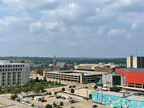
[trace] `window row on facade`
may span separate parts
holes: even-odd
[[[24,65],[0,65],[0,68],[5,67],[24,67]]]

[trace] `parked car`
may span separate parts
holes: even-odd
[[[90,99],[87,97],[83,97],[83,99],[88,100]]]
[[[96,108],[97,106],[98,105],[93,105],[92,108]]]

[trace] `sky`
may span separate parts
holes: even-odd
[[[126,57],[132,55],[144,56],[144,0],[0,0],[0,56],[29,56],[48,57],[52,57],[55,55],[58,57]]]

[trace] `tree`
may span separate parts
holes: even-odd
[[[74,89],[71,89],[71,93],[73,94],[75,92]]]
[[[23,89],[23,93],[24,91],[28,96],[28,92],[32,90],[31,89],[30,87],[26,87]]]
[[[51,95],[51,92],[47,93],[50,95]]]
[[[92,94],[89,94],[89,99],[92,99]]]
[[[54,92],[55,96],[57,93],[58,92]]]
[[[77,86],[73,85],[73,89],[74,88]]]
[[[63,93],[65,90],[65,88],[62,88]]]
[[[53,103],[53,106],[56,107],[57,107],[57,105],[54,101]]]
[[[43,73],[43,68],[38,68],[37,71],[38,74],[42,75]]]
[[[47,82],[47,80],[45,76],[43,80],[43,81]]]
[[[52,105],[48,104],[44,107],[47,108],[52,108]]]
[[[40,81],[38,77],[36,77],[35,82],[40,82]]]
[[[17,96],[16,94],[12,95],[11,94],[11,99],[14,100],[18,97]]]
[[[34,88],[34,92],[39,93],[37,92],[44,91],[44,85],[40,83],[36,84],[36,87]]]
[[[110,91],[118,92],[122,89],[120,87],[114,86],[115,87],[110,87]]]
[[[68,87],[71,88],[71,86]]]
[[[12,89],[12,94],[20,94],[21,93],[21,89],[17,88],[16,87],[13,91]]]
[[[60,105],[63,106],[63,102],[60,102]]]
[[[98,88],[96,84],[94,87],[94,89],[97,89]]]
[[[17,101],[20,102],[20,99],[18,97]]]

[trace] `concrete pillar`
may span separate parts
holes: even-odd
[[[84,74],[82,72],[80,75],[80,83],[83,83],[84,79]]]

